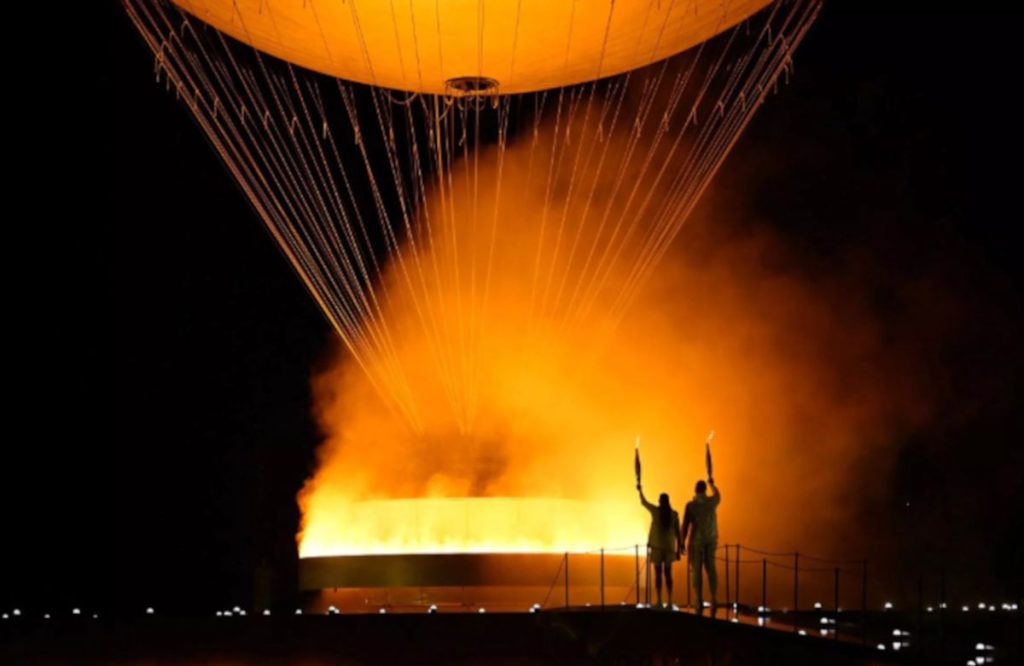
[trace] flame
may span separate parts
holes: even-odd
[[[309,516],[309,528],[304,535],[302,557],[337,555],[459,553],[550,553],[595,551],[609,544],[618,544],[621,550],[630,550],[645,537],[632,505],[551,498],[492,497],[488,498],[420,498],[350,502],[344,499],[315,505]],[[325,516],[316,515],[316,511],[325,507],[331,512]],[[337,516],[344,516],[344,522],[337,520]],[[615,516],[625,510],[626,515]]]
[[[660,271],[621,321],[607,307],[640,250],[631,239],[619,237],[618,256],[585,312],[564,318],[587,252],[568,258],[572,238],[582,249],[611,242],[564,172],[549,188],[535,166],[551,164],[543,131],[538,141],[512,145],[503,153],[481,151],[477,178],[466,164],[455,166],[447,194],[433,193],[417,222],[430,224],[432,242],[406,248],[380,287],[392,354],[373,369],[359,367],[343,353],[313,378],[317,417],[324,434],[318,467],[298,496],[303,518],[298,540],[301,557],[360,553],[531,552],[585,551],[643,544],[650,518],[637,499],[630,446],[644,432],[644,487],[652,501],[665,490],[680,513],[703,469],[705,424],[716,423],[716,480],[724,495],[718,522],[723,539],[772,547],[832,550],[859,507],[847,498],[866,493],[851,470],[883,446],[892,420],[917,415],[914,393],[887,374],[901,362],[888,357],[853,290],[840,299],[829,284],[806,284],[772,272],[766,259],[779,251],[773,239],[692,237]],[[394,412],[368,377],[377,374],[403,387],[416,428]],[[555,229],[558,219],[566,219],[565,242],[556,250]],[[884,475],[892,457],[878,456],[872,474]],[[598,197],[612,186],[590,173]],[[494,209],[503,211],[491,235]]]
[[[304,519],[299,549],[302,556],[355,553],[528,551],[541,552],[587,551],[603,547],[630,547],[645,540],[647,519],[634,491],[631,444],[639,423],[653,435],[659,432],[642,410],[623,409],[627,367],[612,370],[605,355],[615,340],[616,322],[601,300],[598,280],[579,281],[585,250],[625,250],[621,260],[609,262],[612,287],[632,267],[637,250],[627,238],[621,247],[608,248],[611,224],[602,229],[597,218],[605,210],[621,214],[623,206],[587,206],[582,195],[569,204],[549,197],[550,190],[568,190],[570,173],[555,179],[552,188],[527,165],[549,163],[548,138],[482,154],[483,175],[469,179],[470,165],[455,167],[452,191],[432,196],[419,221],[432,226],[432,243],[406,247],[400,261],[392,262],[385,282],[386,320],[396,362],[371,368],[368,375],[387,378],[376,385],[405,385],[409,391],[396,397],[416,427],[386,408],[363,370],[344,358],[316,379],[319,419],[327,435],[319,468],[300,496]],[[655,465],[660,451],[651,436],[644,452]],[[579,180],[603,185],[602,174],[590,173]],[[579,248],[575,263],[567,258],[570,241]],[[585,295],[598,302],[582,314]],[[509,218],[493,219],[496,208]]]

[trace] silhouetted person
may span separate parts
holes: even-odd
[[[668,494],[662,493],[659,497],[659,505],[654,505],[646,500],[641,485],[637,484],[641,502],[651,514],[652,519],[648,541],[650,560],[654,564],[657,595],[657,606],[662,607],[662,579],[664,575],[668,596],[668,605],[672,604],[673,583],[672,572],[672,564],[682,552],[682,541],[679,528],[679,515],[671,506]]]
[[[707,572],[708,584],[711,592],[712,618],[717,613],[717,577],[715,559],[718,538],[717,519],[717,509],[720,503],[721,495],[712,478],[708,478],[709,484],[715,495],[711,496],[706,495],[707,485],[703,480],[697,482],[695,489],[696,493],[693,499],[686,504],[681,537],[684,544],[689,532],[689,560],[691,565],[697,602],[697,614],[703,614],[703,601],[702,568]]]

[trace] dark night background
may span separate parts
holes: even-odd
[[[329,354],[333,334],[182,105],[153,80],[152,58],[116,3],[107,3],[96,38],[108,58],[80,98],[48,91],[64,105],[97,106],[103,121],[65,125],[62,132],[88,134],[101,157],[56,170],[27,169],[12,183],[19,188],[60,180],[49,196],[33,197],[34,211],[10,216],[9,267],[46,248],[46,261],[12,279],[9,307],[18,309],[9,378],[19,397],[8,405],[10,422],[4,468],[12,480],[4,549],[15,557],[0,579],[0,604],[43,609],[78,605],[115,610],[147,606],[203,612],[249,600],[253,568],[264,557],[272,564],[280,593],[294,590],[296,492],[315,461],[316,432],[310,413],[310,370]],[[734,190],[753,215],[730,224],[770,225],[799,259],[790,269],[810,279],[855,256],[879,313],[896,328],[914,325],[900,317],[903,297],[935,298],[949,315],[945,334],[920,331],[933,357],[934,381],[948,387],[930,425],[911,433],[899,450],[895,477],[867,481],[887,484],[888,503],[865,507],[865,519],[898,555],[895,567],[906,567],[924,549],[950,559],[953,584],[1020,597],[1024,503],[1020,393],[1024,364],[1019,249],[1022,132],[1019,107],[1010,96],[1020,79],[1019,20],[1013,14],[927,11],[892,2],[830,2],[798,53],[794,80],[766,103],[718,177],[717,199]],[[957,560],[957,545],[968,540],[983,556]]]

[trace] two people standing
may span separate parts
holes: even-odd
[[[650,560],[654,563],[658,606],[662,606],[662,582],[664,578],[668,594],[668,605],[672,604],[673,583],[672,574],[672,563],[686,552],[687,537],[689,536],[689,558],[697,600],[697,613],[704,614],[702,574],[706,570],[711,595],[712,618],[717,610],[717,575],[715,565],[715,554],[718,539],[717,510],[722,496],[711,477],[707,481],[697,481],[694,498],[686,504],[681,530],[678,514],[671,506],[668,494],[661,493],[658,505],[651,504],[644,495],[641,484],[636,484],[642,505],[651,513],[652,520],[648,540]],[[706,492],[709,484],[714,494],[709,496]]]

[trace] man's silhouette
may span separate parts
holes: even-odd
[[[684,513],[682,532],[682,539],[685,544],[688,533],[690,535],[689,550],[689,559],[692,570],[694,587],[696,592],[698,614],[703,614],[703,598],[702,569],[706,570],[712,601],[712,618],[717,610],[717,576],[715,564],[715,555],[718,540],[717,511],[721,497],[713,479],[709,477],[708,482],[714,493],[711,497],[706,494],[707,486],[703,480],[697,482],[694,499],[687,503]]]

